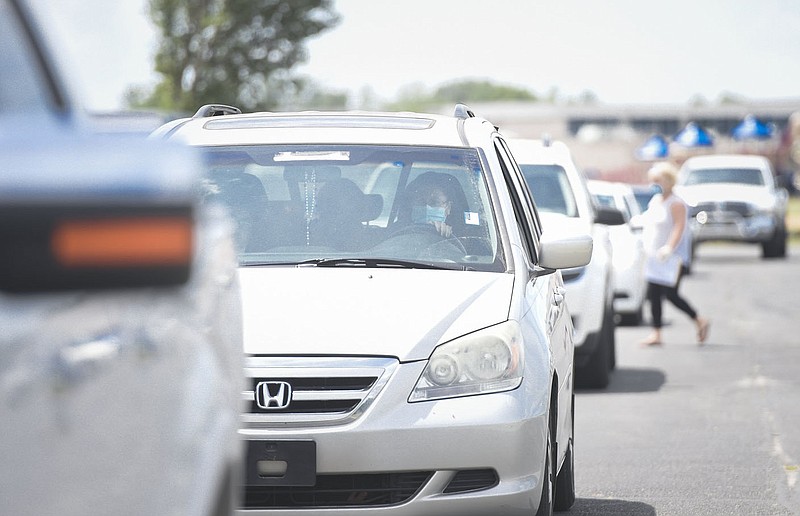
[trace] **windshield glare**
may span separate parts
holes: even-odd
[[[309,145],[206,147],[208,167],[205,188],[206,200],[220,202],[228,208],[237,224],[240,265],[294,264],[311,260],[345,258],[397,260],[441,265],[448,268],[500,271],[504,269],[492,207],[478,153],[474,149],[374,146]]]

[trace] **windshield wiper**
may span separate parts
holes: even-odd
[[[446,270],[466,270],[463,266],[455,264],[451,267],[423,262],[404,260],[380,258],[317,258],[299,262],[296,266],[306,266],[329,267],[343,266],[373,268],[396,268],[419,269]]]

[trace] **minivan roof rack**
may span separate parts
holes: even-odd
[[[454,117],[464,119],[475,117],[474,113],[469,107],[462,103],[455,104]]]
[[[241,114],[242,112],[239,108],[232,106],[220,104],[207,104],[200,107],[196,113],[191,118],[201,118],[237,114]]]

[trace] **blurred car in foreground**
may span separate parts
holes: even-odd
[[[198,204],[200,158],[188,149],[134,138],[102,138],[85,133],[37,36],[40,31],[25,6],[16,0],[0,1],[0,146],[0,323],[0,515],[228,515],[234,508],[243,448],[237,434],[242,384],[241,321],[231,226],[222,209]]]
[[[453,116],[405,113],[248,113],[224,106],[203,106],[193,118],[174,121],[152,134],[204,148],[209,156],[209,191],[229,205],[239,224],[240,276],[243,294],[248,407],[241,432],[249,447],[242,514],[351,514],[374,511],[383,514],[545,514],[570,507],[574,500],[572,330],[560,269],[584,265],[591,254],[591,237],[556,225],[544,232],[519,170],[496,128],[459,104]]]
[[[690,228],[692,233],[693,248],[705,241],[722,241],[756,243],[761,245],[763,258],[782,258],[786,256],[786,244],[788,236],[785,219],[789,192],[776,184],[773,169],[767,157],[753,155],[707,155],[691,157],[685,161],[680,170],[676,191],[689,205]]]
[[[576,384],[582,387],[603,388],[608,384],[610,371],[614,369],[616,360],[613,297],[613,281],[612,248],[607,224],[624,224],[622,213],[613,208],[595,206],[587,187],[585,178],[573,161],[570,150],[563,142],[540,140],[512,139],[509,143],[542,216],[545,228],[556,221],[560,224],[569,224],[592,235],[594,244],[591,260],[588,265],[563,271],[574,327],[576,372]]]
[[[608,228],[613,251],[614,291],[614,310],[621,324],[637,325],[641,322],[643,314],[643,306],[646,294],[646,282],[644,274],[645,255],[641,237],[641,211],[631,186],[627,184],[597,180],[588,180],[587,185],[597,204],[617,209],[623,213],[626,223]]]

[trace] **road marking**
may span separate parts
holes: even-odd
[[[788,487],[792,490],[797,484],[798,477],[800,474],[800,467],[784,450],[780,437],[775,428],[775,422],[773,414],[767,410],[766,414],[770,424],[773,436],[772,449],[772,453],[780,462],[784,470]]]

